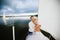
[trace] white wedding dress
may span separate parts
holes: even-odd
[[[44,36],[41,32],[34,32],[34,23],[33,25],[32,20],[29,24],[29,31],[34,33],[30,35],[30,33],[27,37],[26,40],[50,40],[48,38]]]

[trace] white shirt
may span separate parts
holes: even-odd
[[[32,21],[30,22],[29,23],[29,32],[34,32],[34,28],[35,26]]]
[[[34,28],[35,26],[32,22],[32,20],[29,24],[29,31],[34,33],[32,35],[28,35],[26,39],[27,40],[50,40],[48,38],[44,36],[41,32],[34,32]]]

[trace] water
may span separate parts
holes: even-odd
[[[5,25],[2,17],[0,17],[0,35],[2,38],[0,39],[5,40],[3,39],[9,40],[13,40],[13,30],[12,32],[13,29],[12,28],[14,24],[14,28],[15,40],[25,40],[25,39],[28,34],[28,30],[29,32],[28,27],[29,29],[28,23],[31,21],[27,18],[28,19],[21,17],[23,18],[17,17],[18,18],[14,17],[15,18],[11,17],[7,17],[5,20],[7,24],[6,23],[6,27]]]
[[[3,20],[4,19],[0,18],[0,25],[5,23],[3,21]]]

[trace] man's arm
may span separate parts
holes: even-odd
[[[55,40],[55,38],[49,33],[41,29],[40,28],[40,32],[50,40]]]

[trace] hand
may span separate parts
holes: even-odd
[[[41,25],[36,25],[34,31],[35,32],[39,32],[41,28]]]

